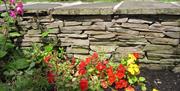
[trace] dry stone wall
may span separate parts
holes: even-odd
[[[178,70],[179,65],[180,61],[180,16],[178,13],[174,14],[137,14],[137,12],[129,14],[120,13],[108,14],[92,14],[94,15],[88,14],[80,15],[76,14],[72,15],[58,13],[38,12],[27,12],[23,17],[19,23],[20,29],[24,32],[24,36],[20,39],[15,40],[15,43],[23,48],[32,46],[32,43],[38,43],[42,44],[47,41],[41,41],[42,33],[50,29],[48,37],[58,40],[58,47],[63,47],[69,56],[74,56],[78,58],[84,58],[86,57],[95,51],[101,53],[105,53],[105,57],[117,61],[119,61],[121,57],[127,56],[127,54],[135,52],[140,53],[140,62],[144,64],[141,65],[150,69],[156,69],[169,68],[171,69],[175,67],[175,70]]]

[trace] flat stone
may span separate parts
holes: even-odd
[[[52,29],[48,29],[48,33],[52,34],[56,34],[60,33],[60,32],[59,28],[56,28]]]
[[[163,29],[163,31],[170,32],[180,32],[180,27],[168,26],[164,26]]]
[[[66,43],[70,43],[71,45],[84,46],[89,46],[89,40],[77,39],[64,38],[60,38],[61,42]]]
[[[66,51],[69,55],[69,53],[72,54],[88,54],[89,52],[89,50],[88,49],[80,48],[75,48],[67,47]]]
[[[82,26],[90,26],[92,23],[93,22],[82,22]]]
[[[49,28],[54,28],[63,27],[63,21],[56,21],[52,23],[51,23],[46,26],[49,30]]]
[[[31,37],[25,37],[21,40],[24,42],[41,42],[41,38],[40,37],[36,37],[35,36]]]
[[[179,39],[175,39],[165,38],[150,38],[147,40],[151,42],[149,43],[155,44],[159,44],[172,45],[178,45],[179,43]]]
[[[128,20],[128,18],[118,18],[118,19],[114,21],[117,23],[126,23]]]
[[[85,30],[84,34],[94,35],[98,35],[109,34],[111,32],[103,31],[88,31],[90,30],[86,31]]]
[[[124,3],[119,6],[115,13],[116,14],[173,14],[177,15],[180,14],[180,11],[179,6],[174,5],[170,3],[166,3],[151,1],[142,1],[144,2],[140,1],[125,1]]]
[[[91,56],[89,55],[78,54],[74,54],[74,57],[80,59],[81,60],[85,60],[87,57]]]
[[[175,38],[179,39],[180,37],[180,32],[163,32],[165,35],[171,38]]]
[[[106,30],[113,32],[117,32],[117,35],[126,34],[134,35],[138,35],[139,33],[139,31],[135,31],[130,29],[120,28],[109,28]]]
[[[93,36],[94,38],[99,39],[110,39],[115,37],[117,35],[113,34],[105,34],[103,35],[97,35]]]
[[[147,24],[151,24],[152,22],[153,21],[149,21],[140,19],[129,19],[128,22],[130,23],[134,23]]]
[[[109,46],[128,46],[126,43],[122,42],[115,41],[103,42],[97,41],[99,42],[92,42],[91,40],[90,45],[96,45]]]
[[[161,59],[160,62],[162,62],[163,64],[163,62],[176,63],[180,63],[180,59],[174,59],[176,58],[172,59]]]
[[[180,73],[180,65],[179,67],[175,67],[172,71],[175,73]]]
[[[107,26],[103,25],[99,26],[101,25],[92,25],[88,27],[88,30],[95,30],[100,31],[105,30],[103,31],[107,30],[104,28]]]
[[[150,59],[154,60],[167,59],[176,58],[180,58],[180,55],[177,55],[165,54],[151,53],[148,52],[147,55],[148,59],[152,60]]]
[[[180,23],[178,22],[161,22],[162,25],[167,26],[180,26]]]
[[[152,70],[162,70],[162,68],[160,64],[141,64],[142,69],[143,68],[146,68]]]
[[[120,35],[116,37],[120,40],[118,41],[127,42],[142,42],[147,43],[147,41],[144,36],[137,36],[131,35],[125,34],[127,35]]]
[[[32,35],[40,34],[41,32],[41,30],[37,30],[31,29],[33,30],[28,30],[27,34]]]
[[[58,34],[58,37],[62,37],[75,38],[87,39],[88,35],[87,37],[87,34]]]
[[[55,8],[55,9],[52,13],[52,14],[56,14],[71,15],[100,15],[98,14],[102,15],[106,15],[113,14],[113,7],[118,3],[91,3],[87,4],[84,4],[76,5],[65,7],[61,7]]]
[[[88,29],[88,26],[71,26],[69,27],[62,27],[61,32],[63,33],[65,33],[72,34],[70,33],[75,34],[79,34],[83,32],[81,31]]]
[[[142,35],[146,37],[153,37],[160,38],[166,36],[162,33],[150,32],[140,32],[139,35],[141,35],[142,37]]]
[[[143,51],[152,51],[165,50],[172,50],[174,48],[172,46],[168,45],[159,45],[147,44],[143,49]]]
[[[161,30],[162,29],[162,25],[158,22],[156,22],[152,24],[149,26],[150,31],[151,30]]]
[[[135,28],[144,29],[148,29],[149,27],[149,25],[147,24],[138,24],[126,23],[122,23],[121,27],[126,28]]]
[[[82,25],[82,22],[70,21],[65,21],[64,24],[66,26],[77,26]]]
[[[32,4],[24,5],[24,9],[27,11],[30,10],[46,10],[51,9],[58,6],[62,6],[62,4],[56,3],[36,3]]]
[[[97,52],[110,53],[114,52],[118,46],[90,46],[90,49]]]

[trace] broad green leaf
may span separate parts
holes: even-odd
[[[23,69],[29,67],[29,62],[25,61],[27,60],[23,58],[19,59],[18,59],[9,63],[7,66],[8,68],[17,69],[18,70],[19,69]]]
[[[146,79],[143,77],[139,77],[139,81],[142,82],[144,82]]]
[[[7,53],[6,51],[0,50],[0,58],[4,57]]]
[[[40,35],[43,37],[47,37],[49,33],[50,32],[45,31],[47,32],[44,32]]]
[[[51,52],[53,50],[53,46],[50,44],[46,46],[45,47],[45,51],[47,52]]]
[[[17,32],[11,32],[13,33],[9,33],[10,37],[17,37],[21,36],[21,34]]]
[[[146,86],[142,85],[144,86],[141,86],[141,90],[144,91],[148,90],[147,89]]]

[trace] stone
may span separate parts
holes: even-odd
[[[180,39],[180,32],[163,32],[165,35],[171,38],[175,38]]]
[[[91,40],[90,45],[97,45],[110,46],[126,46],[124,47],[128,46],[126,43],[122,42],[115,41],[103,42],[97,41],[99,42],[92,42]]]
[[[112,22],[95,22],[94,25],[103,26],[107,27],[105,28],[111,27],[115,24]]]
[[[74,38],[87,39],[88,35],[87,37],[87,34],[58,34],[58,37],[64,38],[62,37]]]
[[[117,23],[124,23],[128,21],[128,18],[120,18],[114,21]]]
[[[165,62],[174,63],[172,64],[177,63],[175,64],[179,63],[180,63],[180,59],[174,59],[176,58],[172,59],[162,59],[159,61],[163,63],[164,62]]]
[[[98,35],[109,34],[111,32],[103,31],[91,31],[87,30],[89,31],[84,31],[84,34],[94,35]]]
[[[148,59],[152,60],[150,59],[154,60],[167,59],[176,58],[180,58],[180,55],[176,55],[166,54],[152,53],[148,52],[147,53],[147,54]]]
[[[167,38],[148,38],[148,41],[153,44],[159,44],[172,45],[178,45],[179,43],[179,39],[175,39]]]
[[[146,24],[151,24],[152,22],[153,21],[149,21],[140,19],[129,19],[128,21],[129,23],[133,23]]]
[[[167,26],[180,26],[180,23],[176,22],[161,22],[162,25]]]
[[[46,29],[53,28],[63,27],[63,21],[56,21],[52,23],[51,23],[46,26],[48,28]]]
[[[168,26],[164,26],[163,29],[163,31],[168,32],[180,32],[180,27]]]
[[[70,21],[65,21],[64,24],[64,26],[78,26],[82,25],[82,22]]]
[[[180,65],[179,67],[175,67],[172,71],[175,73],[180,73]]]
[[[139,35],[142,36],[142,35],[146,37],[153,37],[160,38],[166,36],[162,33],[150,32],[140,32]]]
[[[81,60],[85,60],[88,56],[89,58],[89,55],[78,54],[74,54],[74,57]]]
[[[56,34],[60,33],[60,32],[59,28],[56,28],[52,29],[48,29],[48,33],[52,34]]]
[[[33,30],[29,30],[28,29],[27,34],[32,35],[40,34],[41,32],[41,30],[37,30],[31,29]]]
[[[90,49],[97,52],[110,53],[114,52],[118,46],[99,46],[95,45],[97,46],[91,45],[90,44]]]
[[[149,25],[147,24],[138,24],[126,23],[122,23],[121,27],[126,28],[135,28],[144,29],[148,29],[149,27]]]
[[[85,30],[90,28],[87,26],[70,26],[68,27],[62,27],[62,31],[80,31]]]
[[[41,38],[40,37],[36,37],[35,36],[31,37],[25,37],[21,40],[24,42],[41,42]]]
[[[75,48],[67,47],[66,52],[69,54],[88,54],[89,52],[89,50],[88,49],[80,48]]]
[[[61,42],[66,43],[70,43],[71,45],[84,46],[89,46],[89,40],[80,39],[76,39],[66,38],[60,38]]]
[[[152,70],[162,70],[162,68],[160,64],[141,64],[141,66],[140,64],[141,68],[146,68]]]
[[[143,49],[143,51],[153,51],[166,50],[172,50],[174,48],[172,46],[168,45],[157,45],[151,44],[147,44]]]
[[[99,39],[110,39],[115,37],[117,35],[113,34],[105,34],[103,35],[97,35],[93,36],[94,38]]]
[[[139,31],[135,31],[130,29],[120,28],[108,28],[107,30],[111,32],[117,32],[118,35],[124,34],[137,35],[139,34]]]
[[[141,49],[141,48],[137,46],[138,47],[119,47],[116,49],[116,53],[120,54],[119,55],[119,57],[125,57],[129,55],[127,54],[134,53],[139,53],[140,54],[140,58],[143,58],[144,54]]]
[[[105,25],[99,26],[101,25],[93,25],[89,26],[87,30],[95,30],[100,31],[104,30],[105,32],[106,28],[105,30]]]
[[[82,26],[90,26],[92,23],[93,22],[82,22]]]
[[[42,23],[51,23],[55,20],[52,18],[43,18],[42,20],[41,18],[39,22]]]
[[[159,22],[156,22],[151,25],[149,27],[150,30],[161,30],[162,26]]]

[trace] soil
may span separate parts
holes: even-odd
[[[147,87],[148,89],[152,89],[150,90],[147,91],[153,91],[151,90],[153,89],[151,88],[156,88],[160,91],[180,91],[180,73],[173,73],[172,71],[166,70],[150,70],[143,68],[141,70],[141,76],[144,76],[146,78],[147,82]]]

